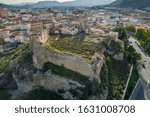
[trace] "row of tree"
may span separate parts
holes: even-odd
[[[128,25],[127,27],[126,25],[126,29],[129,35],[135,36],[140,43],[141,45],[150,56],[150,27],[149,29],[145,28],[141,28],[137,29],[132,25]]]
[[[150,29],[137,29],[136,33],[135,34],[136,38],[137,38],[141,45],[150,56]]]
[[[134,63],[134,64],[139,60],[141,59],[141,55],[138,53],[136,51],[133,47],[134,46],[129,45],[128,42],[129,35],[139,34],[137,33],[139,33],[138,30],[136,32],[136,28],[132,25],[128,25],[125,27],[124,28],[122,23],[122,27],[118,27],[113,29],[113,31],[118,32],[119,33],[119,37],[117,37],[125,43],[125,49],[124,47],[125,53],[125,55],[128,60],[129,63]],[[119,24],[120,23],[122,22],[118,22],[118,26]],[[140,36],[141,34],[138,35]]]

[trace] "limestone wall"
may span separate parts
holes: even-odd
[[[39,69],[43,69],[44,62],[45,63],[50,62],[57,65],[61,66],[65,66],[64,67],[77,72],[86,76],[90,77],[90,76],[92,73],[92,71],[90,63],[89,63],[81,58],[76,57],[67,55],[63,55],[52,52],[49,50],[41,46],[41,44],[35,41],[33,41],[33,47],[32,45],[34,56],[33,54],[33,58],[34,66],[38,68]]]
[[[38,39],[39,42],[44,43],[48,40],[49,36],[48,32],[49,34],[48,30],[44,29],[40,32],[40,36],[39,34]]]
[[[95,54],[93,58],[92,62],[87,61],[81,57],[77,56],[68,55],[64,54],[60,54],[53,52],[48,49],[43,47],[38,41],[34,40],[32,40],[32,44],[31,44],[33,51],[33,58],[34,66],[39,69],[43,69],[44,65],[44,63],[50,62],[56,65],[60,66],[64,66],[66,68],[79,73],[83,75],[91,78],[91,79],[95,78],[99,78],[99,75],[104,62],[104,56],[99,56],[98,58],[98,54]]]

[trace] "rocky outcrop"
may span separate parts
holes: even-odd
[[[14,60],[9,63],[8,70],[9,74],[5,73],[0,76],[3,80],[0,79],[0,87],[11,86],[13,86],[15,91],[11,93],[13,94],[11,99],[22,99],[21,96],[39,87],[43,87],[43,88],[54,92],[60,95],[65,99],[106,99],[107,97],[107,90],[103,91],[103,89],[101,85],[100,74],[101,71],[104,63],[104,56],[102,56],[96,53],[95,54],[92,58],[91,62],[87,61],[82,58],[77,56],[65,55],[58,54],[48,50],[48,49],[44,48],[41,43],[45,42],[46,41],[42,39],[42,35],[39,40],[41,41],[32,40],[30,46],[21,56]],[[44,71],[43,67],[45,63],[47,63],[48,62],[53,63],[53,64],[58,66],[59,67],[63,67],[64,70],[67,70],[72,73],[76,73],[78,74],[75,79],[70,76],[65,76],[52,72],[51,66],[48,70]],[[10,75],[5,79],[4,75]],[[10,81],[9,79],[11,79],[11,83]]]
[[[81,84],[78,82],[65,77],[64,77],[51,73],[51,70],[44,72],[40,70],[39,70],[33,66],[32,57],[32,53],[30,52],[31,53],[26,52],[28,53],[24,53],[23,57],[19,58],[15,60],[10,63],[9,67],[12,71],[10,75],[12,76],[10,78],[14,81],[17,87],[17,93],[19,92],[22,94],[27,93],[38,87],[43,87],[48,90],[56,92],[61,95],[66,99],[79,99],[81,95],[82,97],[83,92],[79,90],[85,87],[85,85]],[[75,90],[77,94],[77,95],[74,96],[74,95],[70,93],[70,90]],[[19,98],[21,97],[16,97],[15,95],[15,98]],[[62,91],[63,89],[63,92],[59,92]]]
[[[105,52],[107,52],[112,58],[116,60],[123,61],[124,55],[124,42],[118,39],[117,40],[117,36],[115,39],[111,38],[110,39],[106,46],[106,48]],[[115,34],[114,32],[114,35],[117,35],[117,33]]]
[[[0,89],[4,89],[9,90],[9,89],[14,90],[18,88],[16,83],[14,79],[12,79],[12,74],[11,76],[12,72],[13,71],[9,70],[7,72],[0,74]]]
[[[111,55],[112,58],[116,60],[123,61],[124,55],[124,53],[116,53],[112,51],[107,50],[107,52],[110,56]]]
[[[96,89],[102,86],[96,81],[97,82],[93,82],[87,79],[84,83],[80,83],[80,82],[69,78],[54,74],[49,70],[45,72],[41,71],[34,67],[32,61],[30,60],[26,61],[27,57],[29,59],[30,54],[28,54],[23,58],[21,58],[16,60],[11,63],[10,68],[11,70],[12,68],[12,80],[13,78],[16,83],[18,88],[13,94],[13,98],[11,99],[21,99],[19,95],[23,95],[39,87],[43,87],[45,89],[55,92],[60,95],[65,99],[106,99],[107,97],[107,89],[106,91],[98,90]],[[97,93],[95,93],[93,94],[92,91]],[[17,94],[18,96],[18,97],[16,96]]]
[[[10,91],[12,95],[11,99],[22,99],[22,96],[31,91],[39,87],[43,87],[45,89],[55,92],[60,95],[65,99],[106,99],[107,97],[107,91],[99,90],[97,92],[97,89],[101,89],[101,84],[97,83],[97,80],[96,83],[94,79],[94,82],[93,82],[88,79],[84,79],[84,81],[83,83],[79,82],[79,80],[73,79],[52,73],[50,69],[46,71],[40,70],[35,67],[34,68],[33,61],[32,56],[33,56],[32,52],[29,51],[31,50],[27,50],[22,56],[12,61],[11,62],[8,67],[8,73],[1,74],[0,79],[0,88],[15,89]],[[93,57],[93,58],[95,61],[95,63],[98,59],[98,55],[97,57]],[[94,69],[97,65],[98,64],[93,64]],[[92,92],[96,92],[97,93],[92,93]],[[99,72],[97,71],[96,71],[94,72]],[[83,82],[83,79],[81,79],[82,80]]]
[[[0,90],[6,89],[7,90],[14,90],[18,88],[16,83],[14,79],[12,77],[12,72],[13,72],[11,68],[8,66],[3,73],[0,74]]]

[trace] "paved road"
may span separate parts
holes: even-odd
[[[140,47],[141,46],[137,46],[140,45],[135,39],[131,37],[130,39],[129,37],[129,41],[133,43],[130,44],[133,45],[134,49],[135,48],[137,52],[141,54],[142,58],[141,62],[140,60],[139,63],[144,64],[145,67],[141,66],[143,65],[139,66],[141,75],[143,76],[144,80],[148,82],[149,84],[150,82],[150,59],[148,55],[143,51],[142,50]]]
[[[131,100],[145,100],[144,93],[144,89],[142,85],[141,80],[140,79],[137,83],[135,90],[134,90],[132,95],[130,99]]]
[[[140,45],[138,41],[135,39],[131,37],[129,39],[130,44],[131,43],[138,53],[140,53],[142,58],[141,61],[139,61],[140,64],[138,66],[138,70],[140,75],[142,79],[142,81],[146,82],[144,83],[143,83],[140,81],[136,88],[135,92],[134,93],[134,99],[140,99],[139,97],[143,98],[144,94],[144,89],[150,82],[150,59],[148,55],[142,50],[144,49],[139,46]]]

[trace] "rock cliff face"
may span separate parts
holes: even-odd
[[[45,89],[53,91],[59,93],[60,90],[63,90],[63,94],[60,94],[66,99],[76,99],[80,98],[76,95],[74,98],[69,92],[69,90],[75,90],[78,92],[77,88],[84,88],[84,86],[79,83],[75,81],[73,81],[64,77],[57,75],[51,73],[51,70],[49,70],[45,72],[39,70],[34,67],[32,61],[32,54],[30,53],[28,53],[23,57],[19,59],[14,60],[10,65],[10,69],[12,70],[12,77],[15,81],[17,85],[18,89],[18,91],[23,93],[27,93],[40,86],[40,87],[44,87]]]
[[[8,89],[15,89],[13,90],[11,99],[20,99],[29,92],[39,87],[43,87],[44,89],[49,90],[56,93],[61,96],[65,99],[106,99],[107,97],[107,90],[103,90],[103,88],[97,81],[93,82],[92,82],[86,78],[81,75],[77,74],[75,78],[71,78],[72,76],[68,76],[58,75],[53,73],[53,70],[55,71],[56,69],[52,69],[52,67],[51,67],[46,70],[41,70],[36,68],[33,64],[33,60],[32,56],[33,56],[32,52],[28,49],[22,56],[14,60],[9,64],[8,68],[9,76],[6,75],[7,73],[2,74],[0,77],[0,87]],[[72,74],[73,75],[75,71],[69,71],[71,75]],[[62,73],[65,74],[65,72]],[[3,79],[6,78],[8,79]]]

